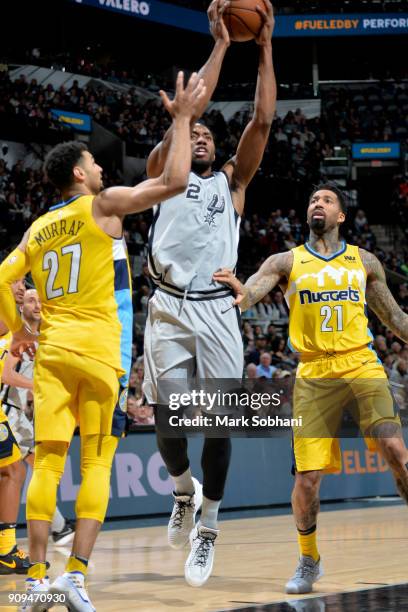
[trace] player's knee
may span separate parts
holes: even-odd
[[[102,483],[110,480],[111,472],[111,464],[103,464],[90,462],[86,462],[81,468],[82,480],[86,480],[89,482]]]
[[[321,473],[318,471],[310,471],[308,472],[297,472],[295,479],[295,490],[301,492],[305,495],[309,497],[313,497],[318,491],[320,483],[321,477]]]
[[[12,464],[15,466],[14,473],[14,479],[17,485],[21,487],[24,483],[26,475],[26,469],[24,464],[23,461],[19,461],[15,463],[17,464]]]
[[[111,465],[96,463],[89,461],[82,468],[82,480],[75,507],[76,517],[97,520],[103,523],[109,499],[110,483]]]
[[[51,471],[47,473],[44,469],[34,470],[27,493],[27,518],[30,520],[44,520],[51,521],[56,508],[56,495],[59,479],[56,473]]]
[[[4,467],[0,469],[0,478],[8,479],[17,485],[21,487],[24,482],[26,473],[24,465],[22,461],[18,461],[10,465]]]
[[[11,479],[13,474],[13,466],[14,464],[10,465],[8,465],[0,468],[0,475],[1,479]]]
[[[405,471],[408,458],[408,453],[404,443],[401,438],[383,438],[377,441],[378,446],[381,453],[393,471]]]

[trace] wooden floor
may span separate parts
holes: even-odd
[[[122,612],[129,609],[141,612],[218,611],[244,607],[249,604],[261,604],[300,598],[284,595],[284,584],[295,568],[297,557],[296,537],[291,515],[222,521],[220,537],[217,541],[214,571],[208,583],[203,588],[192,588],[185,584],[183,574],[184,562],[189,550],[175,551],[168,548],[166,541],[166,526],[101,532],[93,557],[89,575],[88,589],[97,611]],[[318,536],[325,574],[314,590],[316,594],[342,592],[408,582],[408,510],[402,505],[382,507],[324,512],[320,515]],[[65,557],[70,551],[50,546],[48,558],[52,563],[50,579],[63,571]],[[0,601],[5,603],[4,592],[23,589],[24,577],[1,577],[0,582]],[[1,611],[14,612],[18,608],[0,606]]]

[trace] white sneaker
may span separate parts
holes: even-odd
[[[70,612],[95,612],[95,609],[86,591],[84,583],[85,582],[84,575],[80,572],[75,571],[73,572],[66,572],[55,580],[49,588],[49,593],[56,594],[61,594],[65,595],[65,605]]]
[[[177,495],[173,492],[174,500],[174,504],[171,516],[168,525],[168,542],[171,547],[175,549],[179,549],[184,547],[188,543],[190,534],[194,527],[195,523],[195,517],[202,504],[202,485],[194,477],[192,478],[194,485],[195,492],[192,496],[186,495]]]
[[[286,584],[286,593],[291,594],[303,594],[312,592],[314,582],[318,581],[324,574],[321,559],[316,561],[310,556],[301,555],[294,575]]]
[[[41,596],[41,594],[46,595],[49,591],[50,584],[47,576],[46,578],[40,579],[26,578],[25,582],[27,595],[37,595]],[[53,604],[39,601],[35,603],[31,601],[22,605],[21,612],[44,612],[50,608]]]
[[[215,541],[220,531],[208,528],[203,526],[198,523],[190,535],[191,551],[185,565],[185,578],[188,584],[195,587],[202,586],[208,579],[211,574],[213,566],[215,549],[214,550]]]

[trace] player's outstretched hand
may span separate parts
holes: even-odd
[[[233,273],[231,270],[224,268],[215,272],[213,276],[214,280],[220,283],[228,285],[234,290],[235,296],[234,306],[241,304],[245,296],[246,291],[244,286]]]
[[[36,341],[38,341],[38,334],[34,334],[30,332],[28,328],[24,325],[19,331],[14,333],[12,339],[10,346],[10,351],[13,356],[20,359],[24,352],[32,359],[34,358],[36,351]]]
[[[231,42],[230,37],[223,18],[223,14],[226,8],[230,6],[230,0],[213,0],[210,5],[207,12],[210,30],[215,41],[219,40],[223,42],[228,46],[229,46]]]
[[[184,117],[191,118],[196,111],[196,108],[200,103],[206,93],[206,88],[203,79],[200,79],[196,72],[192,73],[186,87],[184,87],[184,74],[181,70],[177,76],[175,97],[172,101],[163,90],[159,91],[164,106],[173,119],[177,117]]]
[[[259,34],[255,40],[258,45],[262,46],[270,44],[275,24],[273,7],[270,0],[264,0],[266,7],[266,11],[258,5],[256,7],[257,12],[259,13],[263,21],[263,25]]]

